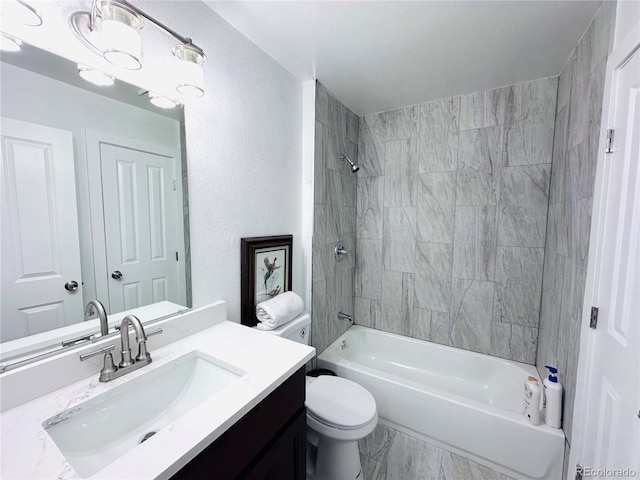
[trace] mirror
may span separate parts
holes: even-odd
[[[98,321],[84,315],[87,302],[96,299],[102,302],[113,326],[128,312],[145,321],[187,310],[191,303],[189,243],[183,108],[162,109],[151,104],[146,91],[115,79],[113,86],[98,87],[80,78],[77,64],[24,43],[20,52],[0,54],[2,162],[2,269],[0,333],[3,361],[10,357],[60,347],[62,341],[99,333]]]

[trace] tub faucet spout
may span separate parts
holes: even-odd
[[[340,311],[339,313],[338,311],[337,318],[340,320],[348,320],[349,322],[353,322],[353,320],[352,316]]]

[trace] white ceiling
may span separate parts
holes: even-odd
[[[499,87],[558,74],[602,1],[453,1],[241,1],[206,1],[211,8],[299,79],[304,80],[316,78],[355,113],[364,115],[441,98]]]

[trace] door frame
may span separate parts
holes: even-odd
[[[605,180],[606,160],[606,142],[607,130],[611,122],[613,98],[616,94],[613,83],[613,72],[623,67],[626,62],[640,47],[640,42],[636,33],[640,27],[640,22],[636,22],[624,38],[617,43],[607,60],[602,112],[598,148],[590,240],[586,281],[582,310],[580,347],[573,418],[572,444],[565,476],[567,480],[574,479],[577,464],[581,462],[585,444],[589,439],[585,437],[589,403],[595,386],[591,381],[594,362],[593,354],[596,340],[595,331],[589,327],[591,307],[597,305],[598,280],[600,276],[600,268],[602,260],[606,227],[606,205],[604,201],[608,186]],[[616,34],[614,26],[612,35]]]
[[[186,306],[187,302],[185,232],[184,204],[182,174],[182,155],[180,150],[151,144],[128,138],[90,129],[85,129],[85,135],[90,205],[91,235],[96,291],[97,299],[107,299],[109,294],[108,277],[108,268],[106,251],[101,164],[101,145],[106,144],[174,158],[173,167],[173,174],[176,188],[175,193],[177,198],[175,215],[177,228],[175,232],[176,247],[179,253],[179,258],[176,264],[178,285],[185,285],[184,289],[179,292],[179,303]]]

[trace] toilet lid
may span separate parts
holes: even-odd
[[[306,393],[306,406],[310,414],[323,423],[340,428],[357,428],[371,421],[376,414],[376,405],[374,397],[366,389],[354,382],[340,377],[321,375],[312,382],[307,384]]]

